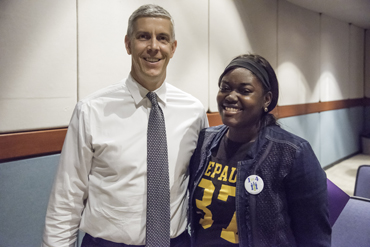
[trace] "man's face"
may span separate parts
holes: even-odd
[[[158,17],[142,17],[135,20],[134,31],[132,37],[125,36],[125,45],[128,54],[132,56],[132,63],[131,74],[135,80],[148,90],[153,91],[161,86],[166,77],[166,69],[169,61],[173,56],[177,46],[177,41],[172,41],[171,32],[171,22],[169,19]]]

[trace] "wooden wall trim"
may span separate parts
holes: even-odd
[[[14,133],[10,133],[0,134],[0,162],[3,162],[20,159],[38,156],[58,153],[61,151],[67,130],[67,128],[61,128],[59,129],[45,130]],[[370,106],[370,98],[363,98],[359,99],[354,99],[334,101],[303,104],[283,106],[278,106],[271,112],[278,118],[282,118],[308,114],[341,109],[359,106]],[[221,118],[218,112],[207,113],[210,126],[214,126],[222,124]]]
[[[364,106],[370,106],[370,98],[364,98],[363,101]]]
[[[208,120],[209,124],[209,126],[215,126],[220,125],[222,124],[222,120],[219,113],[217,112],[213,112],[211,113],[207,113]]]
[[[365,106],[369,103],[370,99],[368,98],[361,98],[359,99],[353,99],[343,100],[324,102],[313,103],[293,105],[282,106],[278,106],[274,109],[272,113],[278,118],[283,118],[295,116],[321,112],[341,109],[354,107],[359,106]]]
[[[359,106],[370,106],[370,98],[365,98],[361,99],[353,99],[324,102],[313,103],[292,105],[282,106],[277,106],[272,112],[277,119],[308,114],[341,109]],[[218,112],[211,112],[213,113],[208,113],[208,117],[210,126],[215,126],[223,123],[220,116]]]
[[[12,160],[44,155],[59,153],[61,151],[66,133],[68,128],[62,128],[60,129],[46,130],[23,132],[19,133],[3,134],[0,135],[0,162],[8,161]]]

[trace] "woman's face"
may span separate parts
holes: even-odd
[[[249,70],[242,68],[237,68],[227,73],[222,79],[217,97],[218,107],[223,123],[231,128],[246,128],[257,127],[265,108],[271,103],[271,91],[265,94],[262,85],[256,76]]]

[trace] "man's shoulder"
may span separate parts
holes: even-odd
[[[177,102],[190,105],[191,104],[199,108],[204,109],[204,107],[200,100],[195,97],[189,93],[186,92],[176,87],[169,83],[166,83],[167,90],[166,95],[167,100],[170,102]]]
[[[126,86],[125,84],[125,80],[123,80],[119,82],[100,89],[94,92],[78,101],[76,105],[75,110],[80,113],[82,112],[91,111],[88,109],[99,107],[96,109],[98,109],[103,105],[111,101],[113,101],[119,99],[124,99],[126,94],[128,95],[128,91]]]
[[[126,86],[125,85],[124,80],[118,83],[110,85],[106,87],[100,89],[92,93],[80,100],[81,102],[85,102],[86,103],[91,101],[98,100],[101,98],[111,97],[113,96],[114,97],[117,93],[121,93],[125,91]]]

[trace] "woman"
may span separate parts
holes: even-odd
[[[219,91],[217,97],[218,108],[224,125],[204,129],[199,136],[198,145],[190,162],[190,181],[189,185],[190,197],[189,220],[192,246],[264,246],[268,247],[285,246],[330,246],[331,231],[328,216],[326,176],[308,142],[280,128],[270,111],[276,106],[278,99],[278,82],[274,71],[269,63],[263,57],[256,55],[242,55],[232,60],[221,75],[219,81]]]

